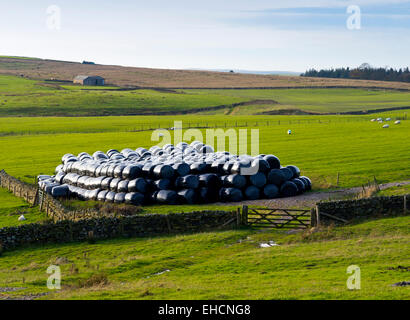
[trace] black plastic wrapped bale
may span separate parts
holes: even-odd
[[[225,163],[224,161],[218,160],[216,161],[214,161],[211,166],[211,172],[217,174],[223,174],[224,172],[223,168]]]
[[[129,181],[127,180],[123,180],[118,183],[117,192],[123,193],[127,193],[128,191],[128,187]]]
[[[189,175],[182,177],[178,177],[175,182],[175,186],[179,188],[193,189],[197,189],[199,185],[199,177],[195,175]]]
[[[279,197],[280,193],[279,188],[274,184],[269,184],[265,186],[263,190],[263,194],[266,198],[271,199],[273,199]]]
[[[143,166],[142,170],[143,176],[147,178],[151,178],[153,175],[153,170],[155,169],[156,165],[151,163],[147,163]]]
[[[117,165],[114,170],[114,177],[117,178],[122,178],[122,172],[125,167],[124,165]]]
[[[249,176],[249,180],[251,184],[259,188],[261,188],[265,186],[267,182],[267,179],[265,174],[261,172],[258,172],[257,174]]]
[[[208,174],[203,174],[199,176],[199,185],[200,187],[204,187],[217,188],[221,186],[221,182],[219,178],[216,174],[210,173],[206,173]]]
[[[109,202],[113,203],[114,201],[114,200],[116,193],[112,191],[110,191],[106,194],[105,201],[105,202]]]
[[[139,178],[129,181],[128,186],[128,191],[131,192],[135,192],[146,193],[147,191],[147,182],[142,178]]]
[[[235,188],[240,189],[246,186],[247,182],[245,177],[241,175],[237,174],[233,174],[235,175],[230,175],[225,178],[224,183],[225,186],[231,187]]]
[[[270,169],[270,166],[268,162],[261,158],[257,158],[253,160],[250,167],[250,171],[251,169],[253,174],[254,171],[255,173],[257,172],[268,173]]]
[[[281,166],[279,158],[273,155],[267,155],[262,158],[269,163],[271,169],[280,169]]]
[[[312,185],[311,181],[308,177],[304,176],[301,176],[300,179],[305,182],[305,189],[306,191],[310,191],[312,189]]]
[[[103,190],[99,192],[97,196],[97,200],[100,201],[105,201],[106,196],[109,191],[107,190]]]
[[[298,188],[296,184],[290,181],[287,181],[281,186],[280,190],[280,194],[284,197],[292,197],[297,195],[298,193]]]
[[[57,173],[55,177],[56,182],[60,184],[64,183],[63,182],[63,180],[66,174],[63,172],[61,171]]]
[[[137,178],[141,176],[142,174],[142,169],[140,166],[136,165],[129,165],[125,167],[122,172],[122,177],[123,179],[132,180]]]
[[[107,177],[103,179],[101,183],[101,188],[105,190],[109,190],[110,188],[111,181],[114,179],[110,177]]]
[[[272,184],[274,184],[279,187],[286,181],[286,179],[283,173],[280,169],[274,169],[270,171],[267,177],[267,183]]]
[[[125,196],[125,202],[128,204],[138,205],[142,205],[143,204],[145,199],[144,195],[138,192],[133,192],[131,193],[127,193]]]
[[[101,175],[102,177],[101,172],[104,166],[102,165],[98,165],[95,171],[95,176],[97,177],[101,177]]]
[[[51,191],[51,195],[54,197],[67,197],[69,194],[69,189],[67,185],[60,185],[62,186],[57,186],[53,187]]]
[[[251,200],[256,200],[260,198],[260,189],[253,185],[246,188],[244,193],[246,198],[246,199]]]
[[[240,159],[240,160],[234,163],[231,169],[231,173],[234,174],[241,174],[242,170],[246,168],[250,168],[252,161],[251,163],[251,159],[247,158],[243,158],[245,159]]]
[[[285,167],[289,169],[292,171],[293,175],[292,179],[293,178],[299,178],[301,173],[299,168],[296,166],[292,165],[289,165]]]
[[[197,203],[197,194],[194,189],[186,189],[178,191],[178,201],[179,203],[188,204],[193,204]]]
[[[293,182],[298,188],[298,194],[302,194],[305,190],[305,182],[304,182],[300,179],[298,178],[296,178],[290,181]]]
[[[202,162],[196,162],[190,165],[190,169],[193,174],[199,174],[204,173],[207,167],[206,163]]]
[[[229,175],[231,172],[231,170],[234,164],[234,162],[230,161],[229,162],[225,162],[225,164],[223,166],[222,170],[224,174]]]
[[[285,179],[285,181],[288,181],[292,179],[293,177],[293,171],[290,169],[285,167],[280,169]]]
[[[124,203],[125,201],[125,195],[127,194],[123,193],[116,193],[115,197],[114,198],[114,203]]]
[[[152,191],[154,192],[149,192],[144,195],[144,203],[147,204],[155,204],[157,201],[157,196],[159,191]]]
[[[101,191],[101,189],[93,189],[95,190],[90,190],[88,194],[88,198],[91,200],[98,200],[98,195]]]
[[[172,183],[170,179],[159,179],[161,180],[157,180],[154,182],[157,188],[157,189],[162,190],[166,190],[171,188]]]
[[[243,194],[241,190],[236,188],[221,188],[220,191],[220,197],[221,201],[228,202],[239,202],[243,200]]]
[[[86,194],[87,190],[80,188],[78,188],[77,195],[78,199],[81,200],[86,200]]]
[[[177,163],[172,166],[174,170],[178,176],[184,176],[189,174],[190,172],[190,166],[186,163]]]
[[[110,166],[111,165],[105,164],[104,164],[100,172],[100,176],[108,177],[108,170]]]
[[[159,190],[156,196],[156,200],[158,203],[167,204],[176,204],[178,200],[178,196],[176,192],[172,190]]]
[[[79,186],[81,188],[85,188],[86,184],[86,181],[90,178],[87,176],[81,176],[77,181],[77,186]]]
[[[110,189],[109,187],[110,191],[112,191],[117,192],[118,188],[118,184],[122,181],[121,180],[120,178],[115,178],[111,180],[110,185]]]
[[[199,195],[199,199],[198,201],[202,203],[208,203],[217,202],[219,199],[219,189],[217,188],[213,188],[203,187],[198,190]]]
[[[117,165],[116,164],[112,164],[108,167],[107,172],[107,176],[110,177],[114,177],[114,172]]]
[[[97,189],[102,188],[102,183],[105,178],[106,177],[98,177],[93,179],[92,189]]]
[[[174,175],[174,169],[169,165],[156,165],[153,171],[154,175],[157,179],[169,179],[173,177]]]

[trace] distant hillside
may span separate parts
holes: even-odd
[[[74,77],[81,74],[88,75],[98,75],[105,78],[107,84],[122,86],[152,88],[276,88],[299,87],[360,87],[393,88],[410,90],[410,84],[406,83],[387,82],[360,80],[313,78],[293,76],[267,75],[261,75],[223,72],[157,69],[101,65],[81,64],[81,63],[30,58],[6,57],[0,57],[0,74],[16,75],[33,79],[52,79],[72,81]]]
[[[266,75],[272,75],[293,76],[299,76],[303,73],[302,72],[282,71],[258,71],[254,70],[234,69],[191,69],[189,70],[204,71],[208,71],[225,72],[229,72],[233,71],[235,73],[245,74]]]

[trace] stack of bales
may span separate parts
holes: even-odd
[[[236,202],[244,200],[269,199],[295,196],[311,189],[311,182],[309,178],[300,175],[300,170],[295,166],[282,167],[278,158],[272,155],[261,155],[254,157],[247,155],[235,156],[227,152],[215,152],[211,147],[196,141],[190,144],[182,142],[176,145],[167,144],[162,148],[155,146],[148,150],[144,148],[119,150],[111,149],[106,152],[97,151],[93,155],[83,152],[76,156],[69,154],[62,156],[62,163],[56,168],[55,176],[38,176],[40,188],[55,197],[69,196],[84,200],[95,200],[109,202],[134,204],[138,205],[155,203],[164,204],[188,204],[221,202]],[[244,170],[250,171],[253,175],[245,175]]]

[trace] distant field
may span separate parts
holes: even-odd
[[[410,152],[410,121],[404,121],[398,126],[391,124],[390,129],[382,129],[380,123],[369,122],[370,116],[257,116],[230,117],[227,121],[225,116],[181,116],[177,119],[200,126],[213,125],[223,128],[226,122],[228,128],[242,122],[247,124],[248,129],[260,128],[260,153],[271,153],[277,155],[282,161],[284,165],[295,164],[301,168],[304,173],[312,178],[316,189],[335,186],[337,173],[340,172],[340,186],[349,187],[361,185],[376,176],[380,182],[408,180],[410,176]],[[140,128],[140,123],[158,124],[162,127],[172,124],[175,117],[169,116],[156,120],[155,117],[114,117],[92,118],[0,118],[0,168],[4,168],[9,173],[33,183],[35,175],[52,173],[64,153],[78,153],[84,151],[92,153],[98,150],[106,151],[111,148],[121,149],[127,147],[136,148],[140,146],[149,147],[158,143],[150,141],[152,131],[132,132],[133,127]],[[294,132],[290,137],[286,133],[288,128]]]
[[[315,78],[310,78],[291,76],[263,75],[245,74],[221,72],[157,69],[127,67],[103,65],[85,65],[80,63],[61,61],[46,60],[31,58],[8,57],[0,56],[0,74],[23,75],[32,79],[55,79],[72,81],[74,77],[81,74],[90,75],[98,75],[104,77],[108,83],[120,86],[157,87],[172,88],[245,88],[278,87],[316,87],[331,86],[400,88],[410,90],[410,84],[402,83],[360,80]]]
[[[0,75],[0,116],[88,116],[170,114],[198,113],[202,114],[241,115],[258,114],[280,110],[286,113],[333,113],[403,107],[410,107],[410,91],[406,92],[390,90],[345,89],[257,89],[235,90],[147,90],[120,90],[114,87],[88,87],[76,86],[62,83],[40,82],[17,77]]]
[[[254,230],[241,230],[146,238],[99,241],[95,244],[81,243],[37,245],[2,253],[0,260],[0,287],[21,288],[17,291],[0,293],[0,297],[23,297],[32,294],[46,293],[43,299],[208,299],[410,299],[409,287],[393,287],[394,283],[408,280],[406,270],[410,264],[408,249],[410,216],[404,216],[363,222],[337,228],[325,228],[316,232],[290,234],[277,230],[268,230],[261,232]],[[46,289],[47,269],[53,263],[61,266],[62,290],[54,291]],[[361,269],[361,290],[348,290],[346,286],[348,275],[346,271],[349,265],[358,265]],[[279,246],[260,248],[260,243],[275,241]]]

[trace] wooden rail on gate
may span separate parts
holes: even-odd
[[[248,206],[243,206],[243,220],[244,224],[254,227],[265,228],[280,228],[303,229],[311,227],[311,209],[291,209],[269,208],[248,208]]]

